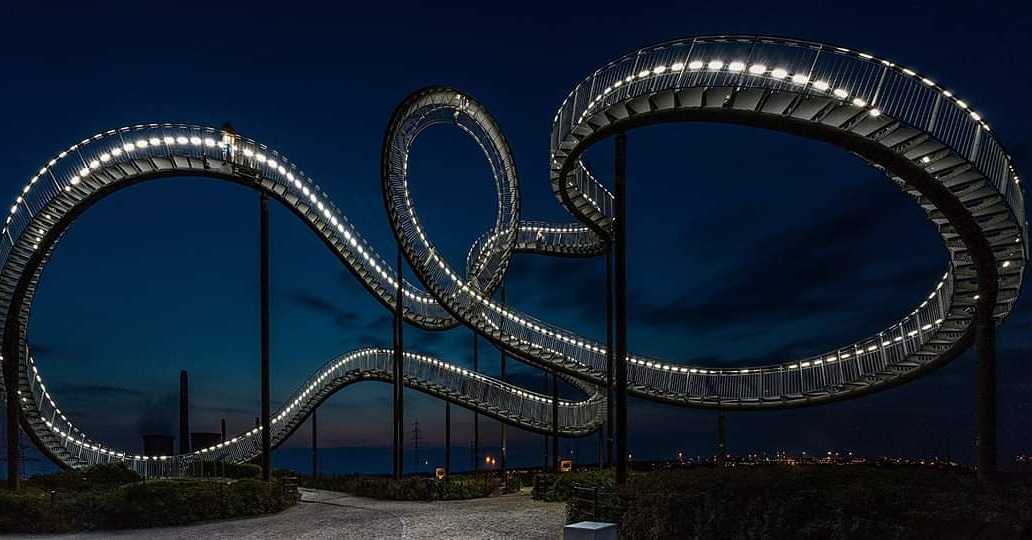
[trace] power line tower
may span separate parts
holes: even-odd
[[[421,464],[419,443],[421,439],[418,417],[417,416],[414,422],[413,435],[412,439],[414,443],[414,461],[415,469],[417,474],[421,472]]]

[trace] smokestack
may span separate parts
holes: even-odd
[[[226,422],[225,418],[221,418],[221,442],[225,442],[226,440],[226,436],[227,432],[226,427]]]
[[[180,374],[180,442],[179,449],[181,454],[190,453],[190,447],[189,412],[189,400],[188,379],[187,370],[182,370]]]

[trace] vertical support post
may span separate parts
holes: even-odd
[[[613,311],[613,248],[611,240],[606,253],[606,379],[606,431],[607,435],[606,454],[606,462],[607,466],[613,466],[614,422],[613,383],[614,360]]]
[[[616,135],[615,144],[615,205],[614,209],[615,263],[615,366],[616,450],[617,454],[616,479],[618,485],[626,484],[628,472],[626,370],[627,342],[627,308],[626,287],[627,283],[626,256],[626,134],[621,132]]]
[[[722,409],[718,414],[718,439],[716,461],[716,465],[718,468],[722,468],[726,466],[727,449],[726,434],[726,414]]]
[[[20,428],[19,424],[21,409],[18,399],[18,379],[17,350],[12,351],[12,347],[5,347],[3,367],[3,377],[6,396],[6,414],[7,476],[7,488],[13,491],[18,491],[20,487],[20,454],[19,450],[20,434]]]
[[[473,469],[474,473],[479,473],[480,462],[479,458],[480,454],[479,421],[479,414],[474,411],[474,430],[473,453]],[[474,372],[478,372],[478,336],[474,331],[473,336],[473,368]]]
[[[549,463],[550,463],[549,452],[549,436],[548,432],[544,432],[543,439],[544,448],[543,457],[544,458],[542,471],[546,472],[550,470]],[[542,393],[547,394],[549,386],[549,372],[542,369],[544,386]]]
[[[996,427],[995,335],[995,325],[992,312],[995,295],[984,295],[992,298],[976,305],[975,322],[975,334],[977,362],[976,373],[976,414],[977,420],[976,463],[978,480],[985,482],[994,480],[997,468]]]
[[[507,488],[507,441],[506,424],[500,421],[500,443],[502,483],[503,494]],[[507,360],[505,350],[499,347],[500,355],[500,377],[502,382],[505,382],[507,378]],[[503,307],[506,303],[506,292],[504,280],[500,288],[500,301]]]
[[[186,370],[181,370],[180,376],[179,417],[179,454],[186,454],[190,452],[189,404],[189,396],[188,373]]]
[[[445,400],[446,409],[445,407],[445,464],[445,478],[450,478],[451,468],[451,419],[450,402]]]
[[[262,456],[261,460],[263,479],[267,481],[271,478],[271,437],[270,406],[270,343],[269,266],[269,233],[268,196],[263,191],[260,202],[260,270],[261,352],[261,412],[262,434]]]
[[[313,478],[318,478],[318,443],[317,420],[317,408],[312,410],[311,419],[311,433],[312,455],[312,474]]]
[[[559,438],[558,434],[559,410],[559,401],[558,380],[557,371],[553,369],[552,372],[552,424],[552,450],[551,452],[552,466],[555,472],[559,472]]]
[[[403,328],[404,324],[403,317],[403,267],[402,252],[400,245],[397,250],[397,292],[394,319],[394,352],[393,373],[394,385],[393,389],[394,403],[394,422],[395,426],[394,449],[394,479],[399,480],[403,477],[404,461],[404,456],[403,452],[404,440],[403,363]]]
[[[225,442],[226,440],[227,429],[226,426],[226,422],[225,418],[221,418],[220,421],[221,442]]]

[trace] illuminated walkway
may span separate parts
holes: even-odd
[[[438,87],[420,90],[402,101],[389,123],[381,158],[381,178],[388,216],[397,239],[420,284],[402,284],[404,317],[409,324],[436,331],[465,325],[524,363],[564,373],[584,392],[583,400],[561,403],[558,428],[562,435],[584,435],[598,428],[605,414],[606,345],[497,303],[492,297],[515,253],[586,257],[606,253],[612,231],[614,197],[578,159],[595,142],[638,127],[665,122],[724,122],[778,131],[835,144],[877,168],[919,204],[940,232],[950,262],[923,302],[876,334],[817,355],[778,364],[727,369],[677,364],[636,354],[628,355],[628,392],[639,397],[685,406],[731,409],[795,407],[853,397],[909,381],[953,359],[973,344],[976,304],[998,323],[1008,314],[1018,294],[1027,258],[1027,231],[1020,179],[1003,144],[973,106],[927,75],[865,52],[811,42],[752,36],[713,36],[670,41],[632,52],[592,72],[562,102],[552,124],[549,168],[553,191],[578,223],[557,225],[521,219],[519,179],[507,140],[484,106],[459,90]],[[41,270],[66,229],[93,204],[120,189],[156,178],[202,176],[234,182],[268,194],[300,218],[385,307],[393,308],[398,288],[394,266],[373,250],[324,191],[283,154],[252,139],[200,125],[146,124],[111,130],[80,141],[56,155],[29,180],[10,207],[0,238],[0,321],[3,325],[3,362],[17,363],[18,398],[27,432],[48,456],[67,467],[114,460],[151,474],[175,474],[187,462],[202,459],[246,460],[260,449],[257,429],[188,455],[144,458],[92,441],[65,416],[45,384],[26,341],[29,313]],[[463,269],[442,257],[420,223],[407,181],[409,148],[424,129],[437,124],[453,125],[475,139],[489,163],[498,195],[497,221],[471,248]],[[404,385],[531,430],[551,430],[551,398],[451,365],[447,360],[406,353]],[[273,443],[282,442],[320,401],[348,384],[364,380],[392,380],[389,349],[363,349],[333,359],[311,377],[273,418]]]

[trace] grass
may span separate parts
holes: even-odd
[[[0,490],[0,533],[55,533],[102,529],[139,528],[181,525],[205,521],[261,515],[280,511],[295,503],[285,496],[278,480],[267,482],[256,479],[213,481],[187,480],[152,480],[144,482],[138,475],[117,465],[101,465],[79,470],[33,478],[25,482],[19,494]]]

